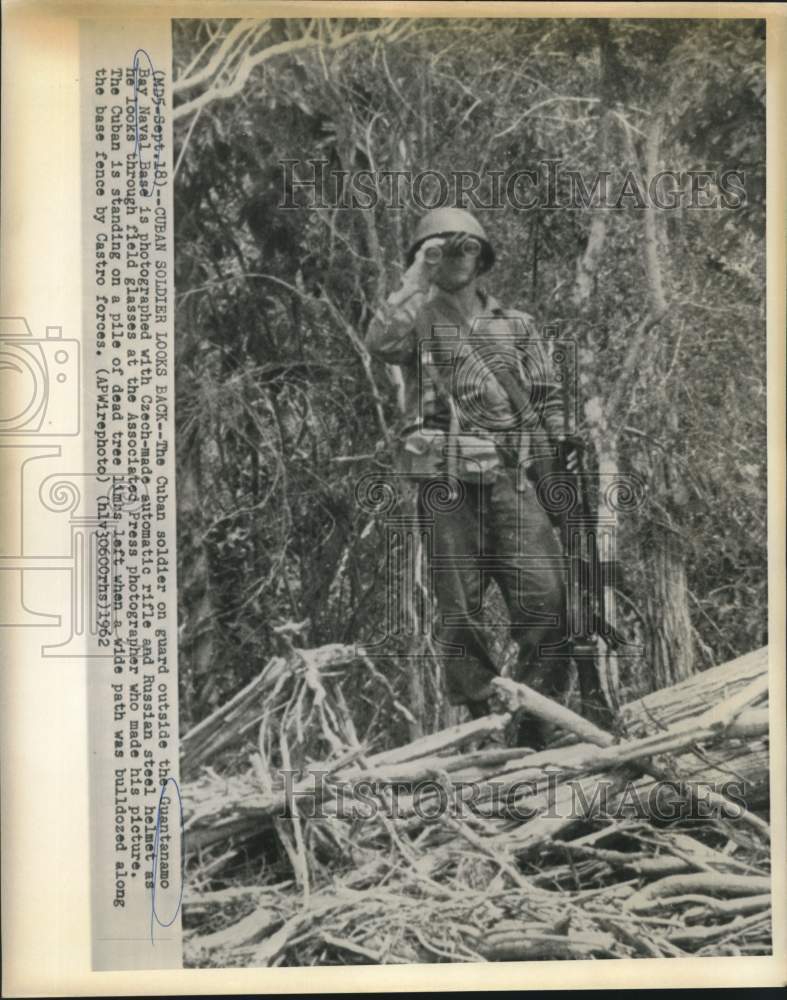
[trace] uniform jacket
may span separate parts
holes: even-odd
[[[371,354],[384,361],[402,367],[405,395],[402,437],[406,471],[429,476],[446,471],[468,480],[491,475],[502,466],[527,465],[534,455],[534,442],[555,441],[564,429],[561,393],[552,373],[548,348],[538,337],[533,318],[522,311],[504,309],[493,296],[481,292],[482,313],[469,324],[451,297],[433,287],[428,294],[417,292],[398,306],[383,304],[371,321],[364,340]]]

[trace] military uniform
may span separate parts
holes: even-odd
[[[437,605],[434,637],[443,655],[448,701],[466,705],[474,717],[488,712],[485,692],[498,670],[482,627],[484,594],[491,579],[497,581],[508,608],[512,636],[521,648],[513,677],[554,698],[565,690],[567,662],[543,654],[564,640],[565,597],[562,550],[525,470],[533,459],[534,442],[556,440],[562,431],[562,407],[558,387],[550,380],[547,359],[530,315],[502,308],[493,297],[480,292],[479,313],[469,325],[451,296],[434,287],[428,293],[416,292],[396,306],[385,304],[377,311],[367,331],[366,344],[373,356],[402,368],[405,389],[404,470],[417,479],[419,510],[431,539],[430,564]]]

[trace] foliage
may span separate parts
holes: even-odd
[[[621,471],[638,474],[649,485],[648,502],[620,526],[619,547],[632,606],[646,608],[653,546],[663,546],[665,530],[678,540],[700,665],[719,662],[767,641],[764,263],[764,39],[761,21],[427,20],[277,20],[257,22],[174,21],[176,88],[177,393],[182,712],[194,722],[258,672],[278,646],[277,625],[296,623],[301,644],[372,642],[385,623],[388,545],[384,526],[355,497],[360,476],[389,465],[398,416],[395,372],[367,358],[361,339],[374,307],[399,283],[405,246],[420,213],[406,189],[399,209],[309,208],[307,188],[284,189],[282,160],[296,160],[295,180],[313,176],[307,160],[324,160],[329,170],[541,171],[542,206],[526,211],[477,210],[500,252],[490,283],[496,297],[577,340],[582,360],[582,397],[600,404],[582,410],[579,432],[613,444]],[[646,211],[631,197],[613,210],[545,206],[545,161],[560,161],[560,171],[609,172],[610,190],[618,190],[628,170],[643,177],[655,147],[659,168],[678,172],[739,170],[745,174],[746,203],[737,210],[679,208],[656,213],[656,259],[644,255]],[[413,704],[413,672],[422,680],[421,724],[431,728],[442,718],[438,676],[426,642],[401,637],[405,649],[423,654],[418,661],[392,656],[383,671],[400,703]],[[656,273],[668,308],[630,358],[632,339],[652,309],[647,295]],[[589,263],[590,295],[578,295],[578,263]],[[593,226],[604,215],[600,253],[591,260]],[[359,683],[357,710],[374,714],[374,706]],[[625,682],[647,688],[642,673]],[[280,208],[285,195],[301,207]]]

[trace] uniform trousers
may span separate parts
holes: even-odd
[[[501,466],[477,481],[450,479],[442,475],[418,480],[418,517],[428,539],[430,576],[437,607],[433,635],[443,666],[447,700],[453,704],[465,704],[474,718],[488,713],[489,682],[499,673],[485,629],[484,597],[490,582],[496,580],[508,609],[510,634],[520,649],[511,677],[554,699],[565,693],[570,662],[565,654],[566,627],[565,562],[560,543],[531,483],[522,475],[518,490],[516,469]]]

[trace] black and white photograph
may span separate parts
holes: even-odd
[[[407,16],[406,6],[388,16],[172,20],[172,147],[180,786],[183,808],[183,966],[192,969],[757,957],[772,955],[769,732],[765,21],[755,17],[641,18],[522,16]]]
[[[55,4],[3,3],[0,285],[0,718],[3,996],[81,996],[781,987],[787,980],[787,703],[785,573],[787,4],[592,3],[251,0]]]

